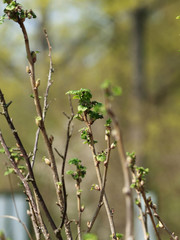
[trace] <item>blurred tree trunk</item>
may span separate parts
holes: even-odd
[[[132,107],[131,111],[132,119],[131,125],[132,124],[130,133],[132,141],[133,148],[137,154],[137,159],[140,161],[144,160],[142,155],[144,152],[142,148],[145,138],[145,124],[146,124],[144,115],[145,111],[145,103],[147,95],[146,88],[145,60],[145,50],[144,52],[145,44],[145,34],[147,15],[147,8],[141,7],[136,9],[132,13],[131,17],[132,21],[132,101],[131,105]]]

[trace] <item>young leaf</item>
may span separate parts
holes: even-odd
[[[98,240],[97,236],[96,235],[91,233],[88,233],[83,236],[83,240]]]

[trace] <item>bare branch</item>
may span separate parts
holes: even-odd
[[[74,116],[74,112],[70,95],[69,96],[69,101],[71,113],[71,117],[67,118],[69,119],[67,129],[66,143],[64,153],[63,155],[59,153],[59,151],[55,148],[56,153],[61,157],[63,161],[61,171],[61,179],[63,191],[64,201],[64,207],[63,212],[62,221],[60,225],[60,229],[62,229],[62,228],[67,217],[66,218],[67,208],[67,198],[65,182],[64,177],[65,165],[67,157],[68,149],[69,149],[69,145],[72,134],[72,130],[71,126]]]
[[[133,204],[132,191],[130,187],[131,182],[130,179],[130,175],[126,158],[126,154],[125,153],[123,140],[118,120],[115,114],[112,109],[112,107],[110,103],[108,98],[105,98],[105,104],[108,115],[110,116],[113,122],[114,126],[114,135],[115,139],[117,142],[117,146],[120,158],[122,169],[123,170],[124,184],[123,193],[125,194],[126,214],[126,224],[125,235],[127,239],[133,239],[133,227],[134,223],[133,208]]]

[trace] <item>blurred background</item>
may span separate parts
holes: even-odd
[[[180,2],[176,0],[129,0],[113,1],[101,0],[97,1],[81,0],[41,0],[31,1],[19,1],[27,9],[32,8],[38,17],[32,20],[26,20],[25,24],[29,34],[31,50],[40,51],[36,67],[36,77],[41,79],[41,85],[40,92],[43,97],[49,70],[48,50],[43,31],[43,27],[47,29],[52,48],[52,54],[55,71],[52,78],[54,82],[49,96],[50,106],[46,120],[49,134],[54,136],[54,144],[61,153],[64,149],[67,125],[67,119],[62,113],[70,113],[68,99],[65,93],[69,90],[77,90],[82,87],[92,90],[93,98],[100,102],[104,102],[103,93],[100,86],[104,80],[110,80],[113,84],[121,86],[123,91],[122,96],[116,99],[113,104],[114,109],[119,119],[124,139],[126,152],[136,151],[138,164],[150,169],[147,188],[156,195],[159,214],[170,229],[179,235],[180,191],[180,145],[180,80],[180,21],[175,19],[180,13]],[[25,70],[27,62],[22,34],[20,29],[16,23],[7,20],[0,27],[0,87],[4,94],[7,101],[13,100],[10,110],[11,115],[28,152],[32,151],[36,129],[35,120],[36,113],[31,96],[30,82]],[[78,157],[89,170],[82,186],[83,192],[82,198],[84,203],[87,207],[84,213],[84,230],[86,225],[86,221],[90,220],[98,199],[98,193],[90,190],[91,184],[97,183],[90,151],[87,146],[82,144],[78,131],[83,125],[74,120],[74,132],[71,143],[68,158]],[[121,165],[115,149],[112,154],[107,185],[107,193],[110,199],[110,204],[115,210],[115,217],[117,232],[124,233],[124,200],[122,194],[123,183]],[[42,187],[42,191],[53,214],[56,215],[54,192],[50,172],[41,159],[46,153],[43,142],[41,138],[35,169],[39,183]],[[100,240],[108,239],[109,231],[105,211],[103,209],[92,232],[97,233]],[[75,190],[71,176],[66,176],[70,218],[76,218],[76,207]],[[98,151],[105,149],[104,135],[104,120],[98,120],[94,126],[95,138],[99,140]],[[8,178],[3,176],[8,163],[5,159],[1,162],[0,175],[0,192],[9,194],[11,192]],[[9,146],[16,145],[4,120],[1,116],[0,121],[0,128]],[[20,191],[14,179],[13,184],[14,191]],[[4,4],[0,3],[0,12],[2,16]],[[57,158],[59,169],[61,166],[61,159]],[[164,234],[161,239],[167,240],[168,236]],[[67,166],[66,171],[71,167]],[[5,156],[0,156],[2,160]]]

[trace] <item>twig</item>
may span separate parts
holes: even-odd
[[[65,165],[68,151],[69,147],[69,145],[72,134],[71,124],[73,120],[74,116],[74,112],[70,95],[68,95],[70,107],[71,113],[71,117],[68,117],[66,114],[65,116],[69,119],[67,129],[66,143],[64,153],[63,155],[55,148],[56,153],[61,157],[63,161],[61,171],[61,179],[63,191],[64,199],[64,206],[62,220],[59,228],[62,229],[63,226],[66,218],[67,208],[67,198],[65,182],[64,177]]]
[[[51,167],[53,175],[54,184],[56,191],[58,202],[58,206],[60,206],[61,211],[62,211],[64,199],[63,200],[63,195],[61,190],[62,189],[58,187],[57,183],[59,183],[59,176],[56,163],[54,154],[52,146],[52,142],[49,138],[47,132],[44,122],[43,115],[40,102],[38,90],[38,86],[36,86],[35,73],[35,68],[34,63],[37,61],[33,57],[31,53],[29,44],[28,35],[25,27],[23,21],[19,20],[18,22],[22,30],[23,35],[24,37],[26,50],[27,56],[29,63],[29,73],[32,89],[34,96],[34,101],[38,118],[38,119],[37,123],[43,136],[45,144],[46,145],[49,156],[49,158],[51,162]],[[57,236],[61,237],[60,233],[61,229],[56,229],[55,232],[57,238]],[[70,234],[71,230],[70,232],[70,226],[66,224],[65,223],[65,227]]]
[[[82,240],[81,235],[81,217],[82,213],[81,208],[81,198],[80,185],[80,181],[77,181],[76,185],[76,189],[77,193],[76,192],[77,198],[77,206],[78,214],[77,229],[78,239],[81,240]]]
[[[92,152],[92,154],[94,162],[95,170],[96,168],[96,173],[98,180],[99,185],[101,190],[102,190],[103,185],[102,184],[102,178],[99,166],[99,164],[96,158],[96,152],[94,144],[93,131],[92,133],[91,123],[88,121],[86,113],[84,111],[84,120],[88,129],[90,139],[90,143],[89,146]],[[113,239],[117,239],[116,237],[116,233],[113,218],[112,213],[110,208],[109,205],[107,197],[104,190],[103,199],[103,200],[105,207],[108,218],[111,231],[111,233],[113,237]]]
[[[25,149],[20,139],[16,129],[15,128],[11,118],[10,117],[8,112],[8,108],[6,102],[2,93],[0,89],[0,102],[2,106],[3,110],[2,114],[3,114],[13,134],[17,144],[22,154],[24,159],[25,159],[29,174],[34,190],[48,219],[50,223],[52,228],[59,239],[61,239],[61,235],[60,237],[57,233],[56,234],[57,228],[49,212],[36,183],[33,171],[32,170],[28,154],[27,154]],[[9,151],[1,134],[1,144],[3,144],[3,148],[5,149],[6,147],[6,154],[11,161],[12,165],[18,174],[19,170],[17,166],[11,157],[11,155]],[[21,180],[25,187],[25,190],[27,187],[29,192],[29,186],[27,182],[27,178],[26,181],[24,177],[21,173]],[[35,212],[37,212],[37,206],[32,202],[33,203],[32,207],[33,207]],[[31,202],[32,200],[32,195],[31,190],[29,195],[28,193],[28,197],[30,197]],[[45,229],[44,232],[46,232]]]
[[[166,225],[158,214],[157,211],[157,207],[155,203],[154,205],[151,199],[152,198],[148,198],[148,201],[149,205],[153,212],[153,216],[159,221],[159,228],[161,228],[165,230],[169,235],[171,238],[171,239],[178,240],[179,238],[180,237],[176,236],[174,232],[170,231]]]
[[[110,142],[110,131],[109,134],[105,135],[107,136],[107,150],[106,159],[104,163],[104,171],[103,178],[102,187],[99,200],[98,205],[92,219],[89,223],[88,225],[88,229],[87,232],[90,232],[98,215],[101,208],[103,204],[103,198],[105,190],[106,183],[107,177],[108,163],[109,165],[110,153],[111,149]]]
[[[147,231],[146,225],[144,219],[144,218],[143,214],[144,216],[142,208],[141,201],[140,193],[137,191],[135,192],[137,192],[137,196],[138,204],[137,205],[139,209],[140,217],[139,218],[141,222],[143,230],[144,238],[145,240],[149,240],[150,238],[150,237]]]
[[[16,221],[20,223],[20,225],[21,223],[23,227],[31,240],[33,240],[33,239],[30,234],[25,224],[21,221],[19,217],[11,216],[7,215],[4,215],[0,216],[2,218],[8,218]]]
[[[112,109],[111,105],[108,98],[105,98],[105,104],[107,112],[111,118],[113,122],[114,126],[115,133],[114,135],[115,139],[117,142],[117,146],[121,162],[123,173],[124,181],[124,185],[123,192],[125,195],[125,202],[126,210],[125,208],[126,214],[126,222],[125,227],[126,225],[125,234],[125,238],[128,239],[134,239],[133,234],[133,226],[134,222],[133,209],[133,204],[132,191],[130,188],[131,181],[130,180],[130,175],[126,158],[126,154],[125,153],[123,140],[118,120]]]
[[[145,191],[141,190],[143,191],[141,192],[145,205],[146,206],[148,211],[148,215],[150,216],[151,221],[153,225],[153,227],[155,231],[156,235],[159,240],[161,240],[161,238],[157,229],[154,219],[152,212],[147,200],[146,196]]]
[[[52,47],[51,47],[50,43],[46,29],[44,29],[44,32],[46,40],[48,45],[49,53],[50,62],[48,78],[47,85],[44,98],[43,113],[42,111],[43,120],[44,122],[46,115],[49,105],[48,102],[48,97],[50,88],[53,82],[52,79],[52,74],[54,71],[51,52]],[[34,146],[32,159],[31,164],[32,168],[34,165],[35,159],[37,150],[39,137],[40,131],[39,127],[36,132],[35,142]]]
[[[17,217],[17,221],[22,225],[30,239],[33,240],[32,237],[25,224],[21,219],[19,215],[15,199],[14,194],[13,188],[10,175],[8,175],[9,183],[10,183],[10,187],[11,191],[12,199],[14,206]]]
[[[8,148],[3,137],[1,131],[0,134],[0,141],[2,146],[5,151],[5,153],[10,161],[11,164],[15,172],[16,173],[23,184],[25,189],[25,192],[28,198],[29,203],[32,209],[34,209],[35,210],[31,212],[32,214],[33,221],[35,222],[34,226],[38,226],[38,216],[36,214],[36,210],[37,210],[35,202],[33,198],[33,196],[30,188],[29,185],[21,172],[18,167],[14,160],[11,156],[11,153],[10,153]],[[35,233],[37,233],[37,228],[35,228]]]

